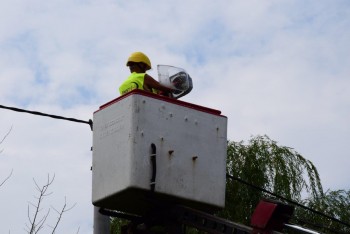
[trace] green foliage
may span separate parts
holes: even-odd
[[[228,142],[227,167],[227,173],[237,178],[286,198],[300,203],[313,209],[347,222],[350,218],[349,195],[350,191],[327,191],[324,195],[318,171],[313,164],[291,148],[277,145],[277,142],[271,140],[267,135],[252,137],[246,145],[244,142]],[[224,210],[219,213],[220,216],[230,220],[248,225],[250,224],[250,218],[258,202],[263,198],[272,198],[267,194],[237,181],[228,179],[226,185],[226,205]],[[314,229],[320,229],[320,227],[311,226],[300,222],[302,220],[307,220],[311,223],[325,225],[334,230],[345,230],[350,233],[346,226],[333,222],[328,219],[301,208],[296,207],[294,221]],[[333,233],[328,229],[322,229],[323,232]]]
[[[283,146],[278,146],[277,143],[266,136],[257,136],[250,139],[247,145],[242,142],[228,142],[228,161],[227,172],[248,182],[251,182],[255,185],[283,196],[290,199],[301,200],[301,191],[311,192],[311,195],[315,197],[322,195],[322,187],[317,170],[313,164],[291,148]]]
[[[272,140],[267,136],[257,136],[250,139],[247,145],[242,142],[228,142],[227,167],[227,173],[233,176],[259,187],[296,201],[300,201],[302,192],[310,193],[314,197],[318,197],[322,195],[322,186],[320,182],[319,174],[313,164],[291,148],[283,146],[278,146],[276,142]],[[226,218],[238,222],[249,224],[251,215],[261,198],[268,196],[261,191],[252,189],[252,188],[233,180],[227,180],[226,189],[226,208],[219,214]]]
[[[123,226],[128,224],[128,221],[123,219],[117,218],[112,218],[111,221],[111,226],[110,228],[111,232],[109,233],[114,234],[120,234],[121,232],[122,225]]]
[[[349,224],[350,218],[350,191],[340,190],[333,191],[329,190],[321,197],[316,199],[311,197],[305,200],[305,205],[308,207],[323,213],[331,217],[335,218]],[[321,232],[328,233],[350,233],[350,228],[338,222],[335,222],[325,217],[319,215],[315,215],[313,212],[297,209],[296,212],[296,217],[301,220],[307,223],[317,224],[321,224],[319,228]]]

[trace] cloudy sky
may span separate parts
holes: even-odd
[[[117,91],[120,84],[130,73],[124,63],[132,51],[142,51],[150,57],[153,65],[167,64],[185,68],[193,79],[195,89],[181,100],[221,110],[228,119],[228,139],[236,141],[247,140],[252,136],[266,134],[281,145],[292,147],[315,164],[319,171],[324,189],[350,189],[350,154],[348,149],[350,141],[350,2],[346,0],[228,0],[148,1],[88,0],[0,0],[0,104],[86,120],[90,119],[99,106],[119,96]],[[33,179],[40,185],[44,185],[48,176],[55,178],[49,190],[52,194],[43,200],[42,215],[51,207],[50,214],[42,233],[48,233],[57,216],[53,208],[60,209],[66,201],[68,207],[75,204],[73,209],[65,213],[59,227],[58,233],[92,233],[91,176],[91,155],[92,135],[88,125],[57,120],[0,109],[0,140],[12,128],[10,134],[0,146],[0,182],[13,171],[12,175],[0,189],[0,233],[24,233],[28,222],[28,202],[34,203],[38,194]],[[154,68],[148,73],[157,79],[157,72]],[[29,213],[34,212],[33,207],[29,206]]]

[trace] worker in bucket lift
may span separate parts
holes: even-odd
[[[146,74],[146,71],[151,69],[151,63],[149,59],[146,55],[141,52],[135,52],[130,55],[127,61],[126,66],[128,66],[130,70],[131,74],[122,84],[119,88],[119,91],[121,95],[125,94],[135,89],[139,89],[166,96],[171,96],[172,89],[169,88],[162,85],[148,74]]]

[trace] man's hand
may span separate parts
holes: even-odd
[[[173,98],[173,96],[171,92],[159,91],[158,94],[164,96],[168,97]]]

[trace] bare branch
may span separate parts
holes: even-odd
[[[12,125],[11,127],[5,135],[0,141],[0,145],[1,145],[10,133],[12,130]],[[0,183],[0,187],[12,176],[13,170],[14,169],[12,169],[9,175]],[[3,151],[3,149],[1,149],[0,152],[1,154]]]
[[[53,182],[55,177],[55,174],[51,179],[50,176],[49,174],[46,182],[47,183],[40,187],[33,177],[33,180],[36,188],[39,193],[39,196],[34,198],[37,200],[36,204],[29,202],[27,202],[35,208],[35,210],[33,216],[33,218],[31,218],[29,204],[28,207],[28,219],[30,224],[29,225],[25,224],[28,228],[27,232],[30,234],[34,234],[39,232],[43,227],[50,212],[50,208],[41,218],[39,218],[39,214],[42,210],[41,205],[44,198],[53,193],[48,193],[48,191],[47,191],[49,187]]]
[[[52,233],[53,234],[54,234],[56,230],[58,225],[61,220],[63,213],[64,213],[72,209],[73,209],[76,204],[76,203],[69,208],[65,208],[67,207],[66,198],[65,196],[65,201],[63,206],[61,210],[59,211],[53,207],[52,207],[58,214],[57,222],[56,223],[54,227],[51,228],[53,228]]]
[[[28,219],[31,224],[32,222],[30,215],[30,211],[29,206],[28,204],[27,213]],[[29,226],[27,224],[26,225],[29,229]]]
[[[0,183],[0,187],[12,176],[13,170],[14,169],[12,169],[9,175]]]
[[[13,126],[11,126],[9,130],[5,135],[0,142],[1,145],[8,136],[12,130]],[[2,151],[1,149],[0,154]]]
[[[33,181],[35,185],[36,190],[39,192],[39,196],[34,196],[35,200],[36,198],[36,203],[34,203],[28,202],[28,218],[30,225],[26,224],[27,229],[26,230],[27,233],[32,234],[36,234],[43,229],[45,223],[49,215],[51,209],[48,209],[47,213],[39,218],[39,214],[42,209],[41,207],[43,199],[48,196],[52,194],[53,193],[48,191],[49,186],[53,183],[55,176],[54,174],[52,178],[50,178],[50,175],[48,175],[46,183],[42,186],[39,186],[39,185],[33,177]],[[63,207],[59,210],[55,209],[52,205],[51,207],[58,215],[57,220],[54,226],[53,226],[47,225],[52,228],[52,234],[54,234],[61,220],[64,213],[74,208],[76,204],[73,205],[69,207],[67,205],[66,196],[64,199],[64,203]],[[30,205],[34,207],[34,211],[32,216],[31,218],[30,211]],[[79,228],[77,233],[78,233],[80,228]]]
[[[48,194],[47,192],[46,194],[46,192],[48,188],[53,182],[55,178],[55,174],[54,174],[52,179],[50,181],[50,177],[48,174],[47,182],[44,186],[40,187],[37,183],[33,177],[33,180],[34,182],[38,191],[39,191],[41,196],[47,196],[52,194],[52,192]]]
[[[50,209],[48,209],[48,211],[42,218],[38,223],[36,226],[37,226],[36,231],[35,229],[35,233],[38,233],[43,227],[44,223],[45,223],[48,216],[50,212]]]

